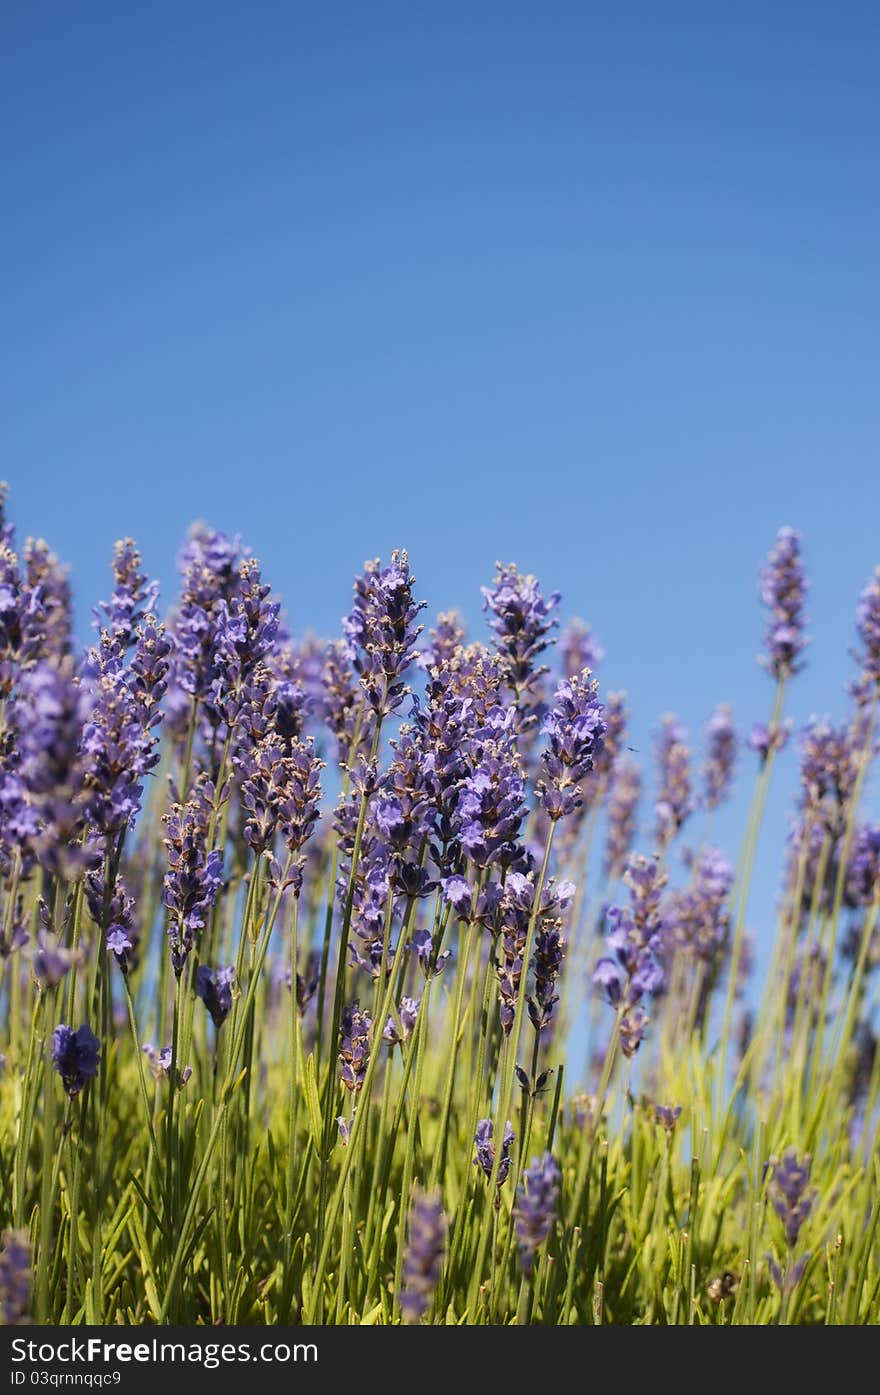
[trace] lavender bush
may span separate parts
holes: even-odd
[[[761,574],[766,666],[776,694],[743,743],[727,704],[708,714],[702,755],[670,714],[656,726],[656,771],[643,771],[627,747],[627,695],[604,692],[593,671],[605,657],[590,627],[576,620],[555,644],[560,597],[509,564],[483,589],[484,639],[468,639],[461,617],[445,612],[430,626],[406,552],[366,563],[339,636],[324,644],[289,632],[279,601],[240,541],[198,524],[180,552],[180,593],[164,618],[134,541],[119,542],[88,652],[77,653],[65,570],[44,542],[17,543],[5,517],[0,520],[0,1306],[5,1323],[866,1323],[880,1314],[880,1075],[875,1006],[880,947],[880,836],[863,811],[880,691],[880,591],[875,574],[854,602],[857,675],[846,721],[813,720],[786,752],[801,770],[768,967],[753,983],[749,882],[774,767],[787,742],[786,692],[806,660],[806,577],[800,536],[783,528]],[[734,782],[755,787],[740,847],[722,851],[708,833]]]

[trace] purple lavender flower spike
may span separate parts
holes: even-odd
[[[732,720],[732,710],[728,704],[719,704],[706,727],[707,743],[706,757],[703,769],[704,789],[703,804],[706,809],[712,811],[718,808],[728,796],[731,787],[738,746],[737,732]]]
[[[444,1257],[447,1227],[439,1192],[429,1193],[416,1186],[413,1190],[408,1222],[408,1243],[404,1258],[403,1277],[403,1289],[399,1296],[400,1309],[406,1322],[411,1324],[418,1323],[428,1311],[433,1293],[439,1281]]]
[[[592,978],[594,985],[602,991],[610,1005],[616,1007],[622,998],[624,986],[624,976],[620,965],[617,960],[605,956],[598,959]]]
[[[857,657],[862,665],[862,681],[867,689],[880,687],[880,566],[865,585],[860,595],[857,609],[856,628],[862,651]]]
[[[761,601],[769,612],[765,640],[765,656],[760,661],[778,681],[788,679],[804,667],[799,658],[809,641],[804,632],[805,619],[804,613],[807,585],[801,554],[801,536],[789,527],[783,527],[779,532],[761,575],[760,591]]]
[[[220,967],[215,971],[201,963],[196,971],[195,993],[203,1001],[218,1032],[232,1009],[235,986],[235,969],[232,965]]]
[[[750,748],[756,752],[762,765],[765,764],[771,752],[781,751],[787,744],[791,730],[790,722],[779,724],[754,723],[750,730],[747,742]]]
[[[142,559],[133,539],[127,538],[115,542],[113,563],[114,589],[110,602],[100,602],[95,611],[95,626],[99,632],[106,630],[114,651],[121,660],[134,642],[136,629],[147,614],[155,609],[158,593],[158,584],[149,581],[142,569]]]
[[[369,1039],[372,1026],[372,1020],[369,1014],[360,1012],[358,1003],[354,1002],[343,1009],[340,1027],[340,1046],[339,1057],[341,1065],[341,1079],[343,1086],[355,1095],[362,1089],[369,1064],[370,1044]]]
[[[693,810],[690,764],[691,753],[686,744],[686,734],[683,727],[673,715],[667,714],[663,718],[655,740],[656,756],[660,780],[659,797],[655,806],[656,818],[656,835],[660,849],[665,849],[678,833]]]
[[[75,1030],[65,1024],[60,1024],[53,1033],[52,1048],[52,1060],[54,1067],[61,1076],[66,1093],[72,1098],[79,1094],[88,1079],[96,1077],[100,1058],[100,1043],[86,1024]]]
[[[379,721],[398,708],[405,694],[404,676],[418,656],[416,643],[422,628],[415,620],[425,603],[415,601],[413,594],[415,579],[410,572],[407,552],[393,551],[389,566],[383,568],[379,559],[365,563],[363,576],[356,578],[354,607],[343,623],[350,662],[358,675],[369,705]]]
[[[41,662],[21,676],[19,699],[15,702],[12,722],[18,741],[19,769],[38,830],[30,841],[43,868],[67,880],[76,880],[96,860],[93,850],[82,846],[88,801],[87,788],[88,760],[82,749],[85,722],[89,711],[87,696],[77,680],[71,659],[59,663]]]
[[[70,655],[72,630],[72,596],[66,568],[43,539],[27,538],[23,552],[24,616],[23,653],[29,664],[47,661],[58,666]]]
[[[857,827],[853,836],[853,846],[847,870],[846,893],[847,904],[854,907],[868,907],[880,900],[880,824],[864,824]]]
[[[541,698],[541,680],[548,670],[535,662],[551,643],[550,632],[559,624],[555,614],[560,599],[559,592],[544,598],[537,577],[519,574],[515,565],[496,564],[496,574],[492,586],[483,588],[484,609],[490,613],[489,625],[495,636],[495,647],[502,661],[504,680],[513,695],[520,728],[525,729],[535,721]]]
[[[658,991],[662,985],[664,976],[657,958],[663,947],[664,920],[661,908],[661,895],[667,879],[660,869],[658,859],[632,855],[623,879],[629,890],[630,903],[628,907],[611,907],[606,914],[609,931],[606,942],[611,954],[600,959],[593,976],[593,983],[604,992],[607,1001],[621,1013],[620,1030],[621,1048],[628,1057],[635,1054],[643,1038],[649,1020],[641,1004],[641,999]]]
[[[591,627],[579,618],[573,618],[562,632],[559,641],[559,648],[563,678],[570,680],[585,669],[594,671],[605,658],[605,653]]]
[[[522,1273],[531,1274],[537,1250],[549,1237],[555,1222],[561,1176],[558,1164],[550,1152],[545,1152],[542,1158],[534,1158],[531,1167],[524,1170],[522,1181],[518,1189],[514,1212],[514,1221]]]
[[[348,648],[344,641],[338,640],[329,644],[325,649],[322,679],[322,716],[333,738],[336,761],[348,769],[354,768],[360,756],[366,757],[371,745],[375,724],[375,715],[365,707],[364,695],[352,666]]]
[[[219,850],[207,851],[206,840],[213,798],[213,787],[202,777],[197,783],[186,805],[175,804],[164,818],[168,832],[164,840],[170,866],[163,880],[162,901],[171,913],[168,928],[174,972],[179,977],[199,931],[206,925],[208,915],[217,898],[223,879],[223,853]]]
[[[552,925],[537,934],[535,938],[533,963],[535,979],[534,995],[528,999],[529,1017],[536,1032],[544,1031],[551,1026],[559,996],[556,988],[565,953],[565,943],[558,925]]]
[[[123,973],[127,973],[137,965],[140,936],[135,920],[135,900],[129,893],[121,876],[117,875],[112,894],[108,899],[104,868],[99,868],[87,874],[84,884],[86,901],[92,918],[99,929],[106,930],[105,943],[106,949],[114,954],[118,965]]]
[[[410,1038],[417,1022],[420,1000],[402,996],[400,1003],[399,1011],[396,1017],[393,1013],[388,1015],[383,1033],[383,1039],[393,1045],[407,1042]]]
[[[481,1167],[486,1177],[491,1180],[495,1157],[495,1147],[493,1139],[494,1127],[491,1118],[485,1118],[478,1121],[475,1137],[476,1154],[474,1164]],[[515,1139],[515,1134],[509,1120],[505,1128],[501,1154],[498,1166],[497,1185],[499,1189],[508,1176],[511,1163],[510,1148]]]
[[[297,970],[296,977],[296,1001],[299,1012],[303,1014],[310,1001],[313,999],[319,985],[320,971],[320,952],[311,949],[306,961],[305,970],[302,974]]]
[[[703,848],[694,861],[691,881],[687,888],[670,893],[664,909],[663,952],[671,956],[676,949],[685,949],[708,965],[719,967],[728,941],[729,921],[727,902],[733,886],[734,872],[726,857],[717,848]]]
[[[668,1134],[672,1134],[679,1118],[682,1112],[682,1106],[676,1105],[676,1106],[654,1105],[654,1114],[655,1122],[663,1127]]]
[[[622,1017],[619,1030],[621,1050],[628,1059],[635,1055],[644,1037],[646,1028],[650,1019],[640,1004],[629,1011]]]
[[[772,1180],[768,1187],[768,1193],[772,1204],[784,1227],[787,1245],[793,1250],[797,1244],[801,1228],[811,1213],[817,1192],[809,1186],[811,1160],[809,1156],[800,1159],[795,1149],[789,1149],[774,1166]]]
[[[543,731],[548,743],[541,757],[541,771],[536,787],[546,814],[553,822],[572,813],[583,804],[582,782],[593,768],[595,760],[602,748],[606,729],[603,706],[597,698],[598,686],[592,679],[588,669],[560,684],[551,710],[545,719]]]
[[[519,872],[510,872],[501,893],[486,920],[496,937],[500,957],[497,962],[501,1024],[506,1035],[513,1027],[523,971],[525,951],[535,892],[534,881]],[[550,879],[543,888],[536,921],[535,966],[536,974],[535,995],[529,1002],[530,1017],[537,1032],[550,1025],[557,997],[555,987],[564,952],[560,930],[574,894],[573,884]]]
[[[29,936],[25,921],[24,901],[22,895],[17,895],[7,923],[0,922],[0,961],[5,960],[28,943]]]
[[[0,699],[7,699],[14,689],[17,673],[24,660],[23,643],[26,630],[26,613],[28,602],[23,585],[18,557],[13,548],[9,536],[12,530],[4,530],[4,535],[0,541]]]
[[[58,936],[42,929],[38,933],[32,961],[34,976],[44,987],[56,987],[73,966],[82,964],[84,957],[82,950],[71,950],[65,947]]]
[[[609,881],[618,879],[623,871],[635,837],[638,806],[641,794],[641,777],[638,766],[630,758],[622,758],[616,763],[607,800],[607,828],[604,872]]]
[[[32,1268],[31,1247],[28,1232],[23,1229],[5,1229],[2,1235],[2,1247],[0,1251],[0,1310],[4,1324],[8,1326],[24,1325],[29,1321],[31,1300]]]
[[[808,723],[801,738],[801,793],[800,804],[809,822],[821,822],[834,837],[842,831],[857,782],[861,753],[861,744],[852,728],[845,725],[836,726],[826,717],[821,719],[813,716]]]
[[[801,1281],[805,1272],[807,1265],[812,1256],[811,1252],[807,1252],[796,1261],[781,1268],[772,1256],[768,1256],[768,1265],[772,1280],[782,1295],[786,1297],[791,1294]]]
[[[477,764],[461,785],[453,818],[453,833],[464,852],[478,867],[485,868],[496,863],[502,867],[511,867],[520,855],[518,837],[525,814],[525,784],[510,733],[496,738],[489,738],[483,744]]]
[[[426,649],[419,657],[420,664],[428,671],[437,668],[450,661],[465,642],[466,632],[460,616],[455,610],[438,614],[436,628],[429,630],[429,643]]]
[[[166,690],[170,647],[164,628],[149,614],[132,636],[135,646],[130,667],[123,667],[121,649],[116,669],[111,671],[97,651],[91,651],[89,691],[91,706],[83,728],[82,753],[88,764],[86,779],[88,817],[94,828],[107,837],[115,837],[124,827],[133,827],[142,802],[144,779],[159,761],[157,728],[162,718],[160,704]]]

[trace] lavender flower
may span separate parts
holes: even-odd
[[[542,1158],[534,1158],[531,1167],[524,1170],[522,1181],[518,1189],[514,1212],[515,1230],[519,1249],[521,1270],[526,1274],[531,1274],[537,1249],[547,1241],[555,1222],[561,1176],[558,1164],[550,1152],[545,1152]]]
[[[403,995],[401,999],[398,1015],[389,1013],[383,1033],[383,1039],[393,1045],[408,1042],[416,1025],[420,1001]]]
[[[153,1078],[158,1081],[169,1078],[171,1072],[173,1053],[172,1047],[168,1046],[157,1051],[153,1044],[144,1044],[142,1050],[148,1061]],[[192,1067],[188,1065],[177,1071],[176,1088],[181,1090],[186,1084],[193,1074]]]
[[[206,925],[209,911],[215,902],[222,883],[224,854],[219,850],[207,851],[206,841],[213,791],[208,782],[201,778],[186,805],[175,804],[163,818],[169,832],[163,841],[167,851],[169,867],[163,880],[162,901],[171,913],[168,929],[174,972],[179,977],[199,931]]]
[[[848,904],[854,907],[867,907],[880,901],[880,824],[866,824],[855,827],[852,850],[847,870],[846,899]]]
[[[789,527],[783,527],[779,532],[761,575],[760,596],[769,613],[765,638],[765,656],[761,661],[777,680],[785,680],[799,671],[802,666],[798,659],[809,641],[804,633],[804,608],[807,584],[801,556],[800,535]]]
[[[559,623],[554,614],[561,598],[557,592],[545,599],[537,578],[531,575],[522,576],[513,564],[506,566],[496,562],[496,574],[492,587],[483,587],[484,607],[490,614],[489,625],[495,636],[495,647],[502,661],[504,679],[513,696],[522,730],[535,720],[535,710],[539,703],[541,679],[547,671],[546,666],[536,666],[536,660],[551,644],[550,633]]]
[[[711,811],[717,809],[724,801],[730,791],[738,746],[738,736],[732,720],[732,711],[728,704],[719,704],[707,725],[707,752],[703,769],[704,789],[703,803],[705,808]]]
[[[92,918],[100,929],[106,931],[105,942],[107,950],[113,953],[122,972],[127,974],[137,963],[137,955],[140,938],[135,922],[135,902],[118,874],[109,897],[104,871],[102,867],[91,872],[85,878],[84,886],[86,901]]]
[[[761,765],[765,764],[771,752],[777,752],[783,750],[788,741],[791,729],[790,722],[779,724],[754,723],[747,738],[747,744],[758,754]]]
[[[774,1166],[773,1179],[768,1188],[768,1192],[775,1211],[782,1221],[788,1246],[793,1250],[797,1244],[801,1228],[811,1212],[817,1192],[809,1187],[811,1160],[808,1155],[800,1159],[795,1149],[789,1149]]]
[[[133,827],[142,802],[144,777],[158,764],[157,728],[161,720],[160,702],[165,693],[171,643],[153,616],[147,616],[133,637],[136,646],[130,669],[119,666],[113,671],[101,671],[101,661],[93,650],[91,706],[83,727],[82,752],[88,766],[86,778],[88,818],[94,827],[107,837],[116,836],[124,827]]]
[[[20,1325],[28,1322],[31,1300],[32,1268],[31,1248],[28,1232],[23,1229],[5,1229],[2,1235],[2,1247],[0,1251],[0,1308],[4,1324],[8,1326]]]
[[[466,920],[470,917],[473,900],[473,891],[466,878],[460,875],[453,875],[443,880],[441,884],[444,899],[453,909],[459,918]]]
[[[52,1045],[52,1062],[62,1079],[63,1086],[69,1097],[73,1098],[82,1090],[88,1079],[94,1078],[97,1074],[100,1055],[99,1042],[86,1024],[75,1030],[65,1024],[61,1024],[54,1030]]]
[[[536,788],[547,816],[554,822],[578,809],[584,800],[580,784],[593,768],[595,758],[602,748],[605,732],[604,709],[597,697],[598,686],[591,678],[589,670],[584,670],[581,674],[560,684],[556,693],[554,705],[545,720],[543,728],[548,744],[541,757],[541,772]]]
[[[772,1256],[769,1257],[769,1268],[773,1281],[784,1297],[793,1292],[801,1280],[811,1257],[811,1252],[807,1252],[796,1261],[781,1268]]]
[[[857,610],[856,627],[862,650],[859,659],[862,665],[862,680],[867,685],[880,686],[880,566],[865,585],[860,595]]]
[[[201,963],[196,971],[195,994],[202,999],[216,1029],[220,1029],[232,1008],[235,985],[235,968],[231,965],[219,968],[215,971]]]
[[[343,1009],[340,1030],[341,1045],[339,1054],[342,1085],[356,1095],[363,1087],[369,1061],[370,1046],[369,1037],[372,1026],[372,1020],[369,1014],[360,1012],[358,1003],[354,1002]]]
[[[28,943],[29,936],[25,924],[25,918],[23,897],[18,894],[10,911],[4,906],[0,919],[0,960],[5,960]]]
[[[621,1019],[619,1029],[620,1044],[623,1054],[629,1059],[635,1055],[644,1037],[649,1018],[643,1007],[639,1004],[625,1012]]]
[[[365,942],[365,949],[363,953],[354,942],[349,942],[350,956],[348,962],[350,967],[363,969],[374,982],[387,976],[392,968],[394,957],[390,947],[386,950],[382,939],[378,937]]]
[[[460,616],[455,610],[438,614],[437,627],[429,631],[430,642],[425,652],[419,657],[424,668],[429,671],[439,667],[451,660],[456,653],[465,643],[465,628]]]
[[[429,1193],[416,1186],[413,1190],[408,1222],[408,1243],[404,1258],[403,1275],[403,1290],[399,1296],[401,1311],[407,1323],[418,1323],[428,1310],[433,1292],[440,1278],[444,1254],[447,1228],[439,1192]]]
[[[22,659],[23,626],[25,601],[20,573],[19,560],[9,541],[4,537],[0,542],[0,699],[7,699],[14,689],[18,667]]]
[[[685,730],[673,715],[668,714],[662,719],[655,746],[660,779],[659,797],[655,807],[657,821],[656,836],[661,850],[665,849],[680,830],[693,809],[690,769],[691,752],[686,744]]]
[[[216,610],[214,634],[216,677],[206,703],[208,717],[215,729],[222,722],[232,731],[251,702],[251,686],[271,652],[279,633],[279,604],[270,599],[270,588],[262,582],[259,562],[252,558],[240,562],[237,580],[230,597],[219,600]]]
[[[565,628],[560,636],[559,647],[563,678],[570,680],[585,669],[593,671],[599,666],[605,657],[605,653],[591,627],[579,618],[573,618]]]
[[[484,1118],[479,1121],[476,1128],[475,1141],[476,1154],[474,1164],[481,1167],[486,1177],[491,1180],[495,1159],[495,1147],[493,1139],[494,1127],[491,1118]],[[500,1159],[498,1164],[497,1185],[499,1189],[508,1176],[511,1163],[510,1148],[515,1139],[515,1134],[509,1120],[505,1128]]]
[[[129,966],[128,955],[134,948],[134,944],[127,932],[121,925],[113,925],[108,932],[106,939],[106,944],[108,951],[112,952],[120,969],[124,974],[128,973]]]
[[[182,575],[181,598],[170,620],[173,650],[171,707],[178,727],[185,726],[194,702],[208,701],[219,691],[221,684],[219,646],[219,631],[236,587],[242,554],[240,538],[231,539],[201,523],[193,526],[179,557],[179,568]]]
[[[663,1127],[667,1133],[671,1135],[682,1112],[682,1106],[678,1105],[674,1106],[654,1105],[654,1114],[655,1122]]]
[[[505,1034],[509,1034],[514,1024],[522,974],[527,967],[524,959],[536,888],[531,879],[518,872],[510,872],[492,907],[490,927],[497,936],[500,953],[498,972],[501,1023]],[[537,1031],[550,1024],[557,996],[554,991],[563,953],[560,931],[564,914],[571,903],[575,889],[570,882],[557,883],[552,879],[543,886],[536,922],[538,931],[535,942],[537,980],[534,999],[528,1008]],[[487,915],[486,892],[477,913],[482,919]]]
[[[565,952],[565,943],[559,928],[554,925],[536,934],[534,946],[534,967],[535,983],[534,996],[528,998],[528,1009],[531,1022],[536,1032],[541,1032],[552,1024],[555,1007],[560,998],[556,988]]]
[[[336,760],[344,767],[353,768],[361,755],[366,756],[370,749],[375,723],[375,715],[366,709],[366,702],[351,663],[348,646],[342,641],[333,641],[325,650],[322,680],[323,692],[322,708],[324,720],[334,740]]]
[[[44,540],[27,538],[23,552],[23,585],[24,589],[22,651],[29,665],[47,661],[55,665],[61,664],[70,654],[72,627],[72,597],[66,569]]]
[[[365,563],[364,574],[356,579],[354,607],[343,623],[350,661],[358,675],[369,705],[378,720],[397,709],[403,699],[405,674],[418,656],[416,643],[422,627],[416,624],[416,618],[425,603],[415,601],[413,595],[415,579],[410,572],[407,552],[403,550],[392,552],[390,565],[383,568],[379,559]]]
[[[627,1056],[633,1055],[641,1043],[649,1019],[640,1004],[643,997],[658,991],[663,982],[663,973],[656,956],[662,951],[662,935],[661,894],[667,878],[660,872],[658,860],[634,855],[629,859],[624,877],[630,896],[630,907],[611,907],[606,915],[611,928],[606,942],[611,954],[600,959],[593,974],[593,983],[603,991],[607,1001],[619,1011],[621,1047]]]
[[[616,880],[622,873],[635,836],[637,812],[641,791],[641,776],[637,764],[628,758],[621,758],[616,764],[608,796],[607,807],[607,828],[604,873],[609,880]]]
[[[603,716],[605,728],[602,744],[595,753],[594,762],[594,771],[588,779],[586,786],[586,793],[589,800],[592,786],[600,780],[604,782],[613,774],[621,757],[627,728],[630,719],[626,691],[613,691],[606,694]]]
[[[297,970],[296,977],[296,1001],[298,1010],[302,1015],[316,992],[319,984],[320,970],[320,954],[316,951],[310,951],[305,971],[302,975]]]
[[[71,950],[66,948],[59,937],[46,930],[39,930],[32,961],[34,976],[43,987],[50,988],[57,986],[72,967],[82,964],[84,957],[82,950]]]
[[[446,966],[451,957],[451,951],[447,950],[435,955],[433,937],[428,929],[420,928],[413,932],[411,941],[407,943],[406,949],[415,956],[418,965],[426,979],[438,976]]]
[[[106,630],[111,638],[114,649],[121,659],[134,642],[136,629],[148,611],[154,610],[158,594],[158,584],[149,581],[142,569],[142,559],[133,539],[128,538],[115,542],[113,562],[114,590],[110,602],[100,602],[95,611],[95,625],[100,630]]]
[[[813,717],[807,725],[801,741],[801,806],[809,822],[819,821],[835,836],[842,829],[856,787],[861,749],[853,739],[852,729],[844,726],[837,727],[827,718]]]
[[[691,882],[688,888],[671,893],[664,908],[664,950],[671,953],[677,948],[683,948],[707,964],[718,966],[727,943],[729,928],[728,899],[733,886],[734,870],[720,850],[709,847],[701,850],[695,860]]]
[[[485,868],[497,862],[502,868],[512,866],[520,854],[517,840],[525,812],[525,784],[510,736],[506,734],[496,739],[489,739],[484,742],[479,760],[473,772],[463,781],[455,809],[453,827],[456,838],[464,852],[478,867]]]
[[[59,663],[41,662],[22,676],[20,697],[16,703],[13,718],[18,743],[19,767],[38,829],[31,842],[40,863],[48,871],[67,879],[76,879],[95,860],[91,851],[82,847],[87,799],[85,790],[88,762],[82,751],[84,724],[89,710],[86,695],[76,679],[71,661],[65,659]]]

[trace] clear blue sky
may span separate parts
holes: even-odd
[[[729,698],[743,724],[767,713],[772,686],[754,663],[760,636],[755,570],[782,522],[803,530],[812,579],[810,667],[794,687],[792,715],[843,711],[856,593],[879,557],[880,199],[880,7],[872,3],[466,3],[7,3],[0,14],[0,129],[2,136],[0,438],[19,534],[42,533],[72,565],[83,625],[106,580],[113,539],[133,533],[170,599],[176,543],[194,516],[245,534],[299,625],[330,632],[348,603],[351,577],[364,558],[406,544],[431,611],[457,604],[478,623],[479,589],[499,557],[535,571],[598,629],[608,653],[602,679],[630,690],[642,753],[658,713],[674,708],[696,734],[716,701]],[[765,913],[772,899],[776,834],[760,873]],[[785,817],[784,779],[770,812],[778,833]]]

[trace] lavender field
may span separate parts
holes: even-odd
[[[808,659],[805,543],[788,527],[768,537],[754,626],[767,674],[767,704],[740,731],[722,704],[692,746],[675,716],[658,718],[654,751],[630,750],[627,694],[604,690],[601,650],[589,624],[560,625],[553,583],[499,563],[467,620],[422,597],[406,551],[364,564],[337,639],[289,629],[282,603],[241,541],[196,523],[179,551],[180,594],[161,609],[134,540],[118,542],[87,652],[76,642],[66,569],[43,541],[17,537],[4,516],[0,546],[0,1228],[0,1304],[6,1324],[866,1324],[880,1317],[880,1068],[876,1032],[880,833],[864,809],[880,692],[880,570],[867,580],[839,637],[853,655],[848,719],[794,727],[785,715],[789,688]],[[776,758],[787,744],[800,772],[774,904],[754,907],[749,894]],[[736,847],[716,847],[711,830],[735,780],[752,795]],[[773,931],[766,973],[754,974],[753,922]]]

